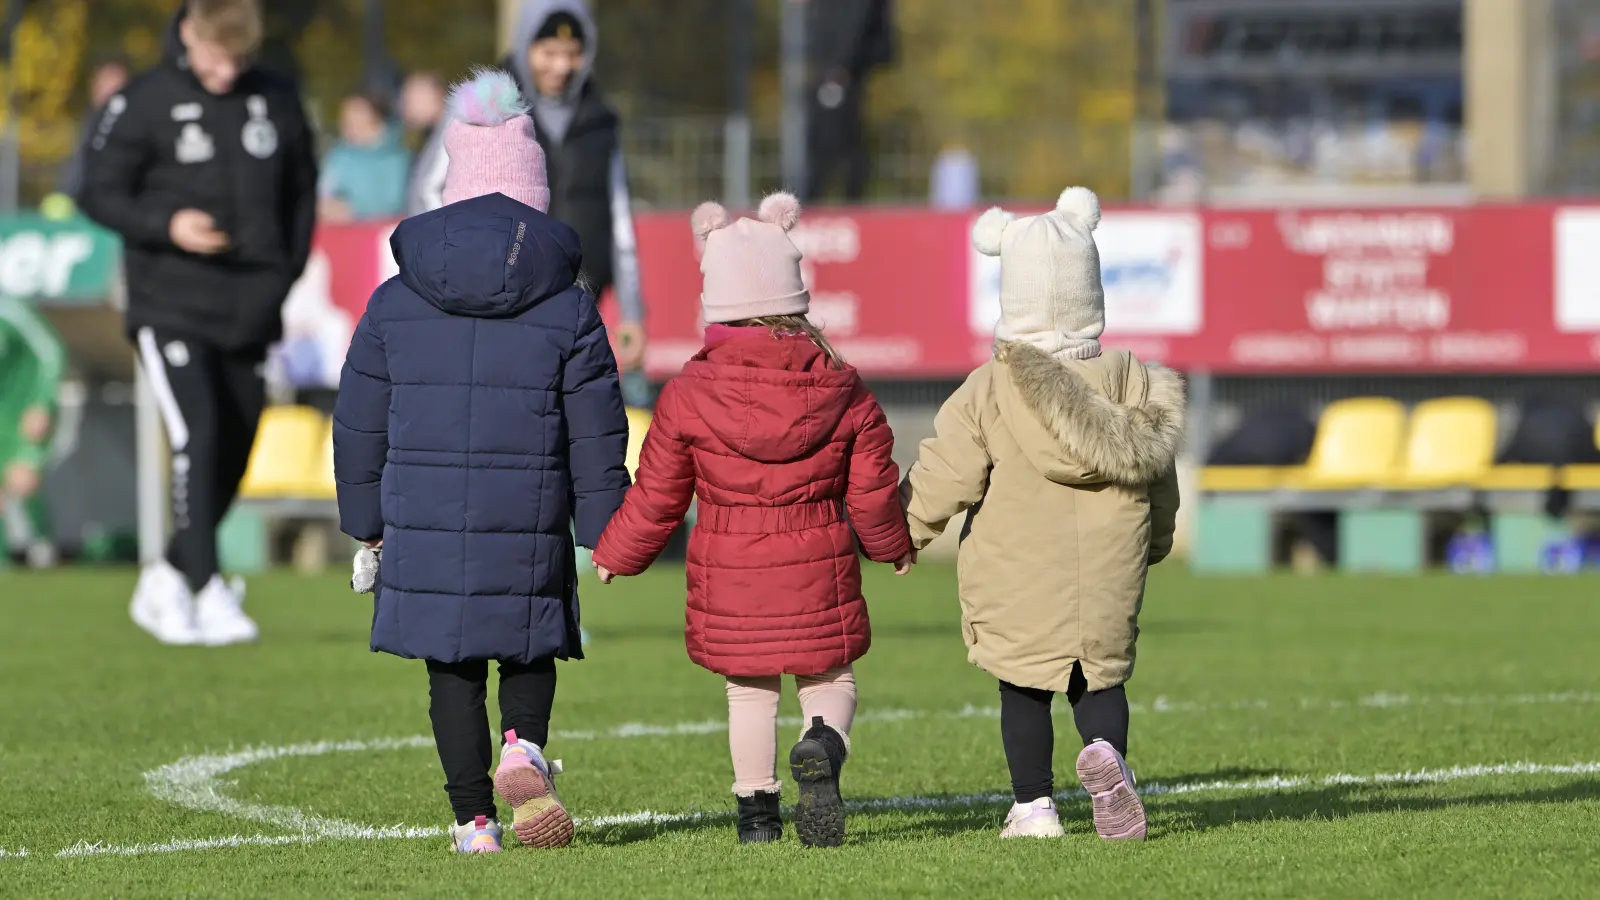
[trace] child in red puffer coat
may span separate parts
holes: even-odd
[[[868,651],[871,636],[857,550],[905,575],[912,561],[909,534],[897,493],[899,474],[892,457],[893,437],[883,411],[854,368],[846,365],[806,317],[810,300],[800,273],[800,254],[787,234],[799,218],[799,202],[786,193],[764,199],[757,219],[734,220],[716,203],[701,204],[690,220],[701,245],[706,346],[662,392],[643,448],[636,482],[593,553],[601,580],[641,573],[655,560],[696,497],[699,512],[688,550],[687,646],[692,661],[727,678],[729,728],[741,842],[775,841],[781,836],[775,733],[782,674],[795,675],[804,717],[811,725],[790,753],[791,772],[800,787],[795,830],[806,845],[833,846],[842,842],[845,822],[837,783],[857,702],[852,663]]]

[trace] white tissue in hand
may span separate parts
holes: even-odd
[[[352,590],[358,593],[374,593],[380,562],[380,551],[364,547],[356,552],[353,562],[353,572],[351,582]]]

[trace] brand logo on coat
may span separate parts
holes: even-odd
[[[268,159],[275,153],[278,146],[278,135],[275,127],[267,116],[268,110],[265,98],[255,94],[248,99],[247,106],[251,118],[242,129],[241,140],[246,151],[258,159]]]
[[[182,129],[176,143],[176,159],[181,164],[195,164],[209,161],[215,157],[214,139],[198,123],[188,123]]]
[[[526,232],[526,222],[519,222],[514,243],[506,262],[507,267],[514,266],[519,258]]]
[[[191,122],[201,120],[203,113],[203,106],[197,102],[175,104],[171,110],[172,121],[183,122]]]

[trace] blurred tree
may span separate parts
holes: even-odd
[[[899,198],[918,192],[934,156],[947,144],[963,143],[979,157],[988,196],[1045,199],[1069,183],[1087,183],[1110,199],[1127,196],[1137,73],[1135,0],[900,0],[894,6],[902,53],[895,65],[872,80],[866,106],[876,167],[874,194]],[[599,69],[608,94],[629,120],[721,115],[726,108],[728,16],[723,0],[592,0],[601,33]],[[24,87],[24,153],[30,161],[65,157],[84,101],[86,62],[123,54],[138,68],[156,63],[178,0],[29,0],[25,31],[19,35],[19,87]],[[266,0],[269,38],[263,61],[282,69],[296,61],[309,109],[319,121],[361,82],[362,0]],[[388,49],[402,70],[429,69],[456,78],[474,64],[499,62],[505,52],[497,36],[497,0],[384,0]],[[757,0],[750,90],[760,152],[769,152],[779,113],[778,48],[780,0]],[[651,145],[663,174],[704,166],[708,144],[672,142],[662,130]]]
[[[85,48],[85,23],[88,13],[88,0],[39,0],[26,6],[14,37],[12,57],[0,69],[0,91],[14,91],[15,110],[0,110],[0,115],[15,112],[23,159],[60,159],[71,153],[78,128],[73,96]]]
[[[925,146],[962,143],[977,154],[984,169],[986,194],[1004,197],[1051,197],[1067,184],[1087,184],[1111,199],[1128,195],[1137,62],[1135,0],[1012,0],[1006,3],[934,2],[900,2],[896,8],[902,45],[917,51],[903,53],[895,68],[874,84],[868,107],[873,120],[903,122]]]

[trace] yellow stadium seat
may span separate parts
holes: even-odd
[[[1561,470],[1559,480],[1560,486],[1568,490],[1579,491],[1593,491],[1600,490],[1600,465],[1589,464],[1564,466]]]
[[[262,415],[246,473],[240,489],[240,496],[247,499],[271,499],[301,496],[311,477],[313,455],[324,439],[327,428],[325,417],[312,407],[281,405],[267,408]]]
[[[1281,487],[1298,467],[1252,466],[1207,466],[1200,471],[1200,490],[1214,492],[1240,492],[1269,491]]]
[[[1555,486],[1557,478],[1557,469],[1552,466],[1532,464],[1501,464],[1493,467],[1475,482],[1477,488],[1488,491],[1543,491]]]
[[[1472,485],[1487,475],[1492,467],[1496,440],[1496,416],[1493,404],[1481,398],[1464,396],[1434,399],[1420,403],[1412,411],[1402,464],[1391,485],[1400,489],[1434,489]]]
[[[1286,480],[1286,486],[1310,490],[1330,490],[1375,487],[1392,481],[1399,461],[1406,416],[1403,406],[1393,399],[1370,397],[1337,401],[1327,406],[1320,417],[1310,458],[1303,470],[1290,473]]]
[[[653,420],[651,412],[645,409],[631,407],[626,410],[629,429],[629,436],[627,448],[626,465],[631,477],[636,478],[641,453],[645,437]]]
[[[311,460],[306,481],[301,490],[299,495],[311,500],[336,500],[337,493],[334,475],[333,434],[331,419],[325,419],[322,426],[323,435]]]

